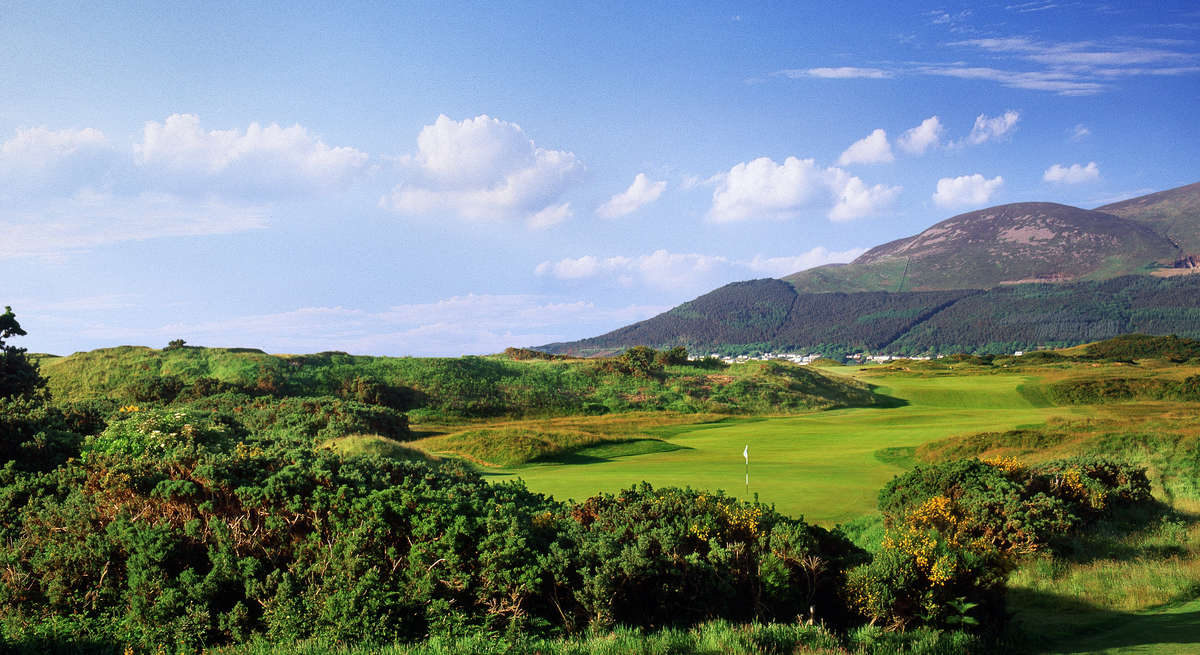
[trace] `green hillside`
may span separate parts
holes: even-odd
[[[1183,254],[1190,255],[1200,254],[1200,182],[1190,185],[1114,203],[1100,207],[1095,210],[1147,225],[1176,244]]]
[[[958,290],[919,292],[785,293],[781,281],[765,279],[727,285],[658,316],[597,337],[541,347],[548,352],[582,355],[611,352],[639,344],[664,347],[682,344],[694,351],[735,353],[751,351],[844,353],[864,351],[912,354],[965,352],[1000,353],[1050,346],[1066,346],[1105,339],[1127,333],[1167,334],[1200,337],[1200,276],[1157,277],[1129,276],[1102,281],[1011,285],[988,290]],[[778,308],[785,305],[791,309],[780,320]],[[774,303],[751,303],[768,296]],[[720,308],[706,315],[707,308]]]
[[[550,416],[635,411],[717,412],[721,413],[774,412],[875,403],[875,397],[862,385],[798,366],[759,363],[731,366],[699,362],[690,365],[677,354],[640,351],[609,360],[517,360],[507,356],[448,358],[406,358],[355,356],[334,352],[305,355],[269,355],[259,351],[189,347],[162,349],[125,346],[73,354],[67,357],[39,356],[40,366],[50,392],[59,402],[115,404],[182,401],[210,407],[253,406],[253,398],[282,399],[327,398],[404,412],[415,420],[462,420],[485,417]]]

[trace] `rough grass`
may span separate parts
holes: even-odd
[[[866,627],[841,640],[821,626],[801,623],[734,624],[724,621],[712,621],[687,629],[666,629],[650,632],[621,627],[600,633],[555,640],[531,639],[511,640],[499,635],[486,634],[455,638],[433,637],[422,643],[406,645],[356,646],[303,643],[285,645],[265,643],[207,650],[212,655],[273,655],[277,653],[292,655],[648,655],[956,655],[984,652],[981,641],[961,633],[914,630],[907,633],[890,633],[878,628]]]

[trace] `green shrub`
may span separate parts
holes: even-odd
[[[865,554],[841,535],[778,514],[763,505],[740,502],[724,495],[672,488],[656,489],[645,483],[612,495],[602,493],[572,508],[572,539],[578,560],[562,559],[559,575],[571,580],[580,613],[578,623],[604,627],[618,624],[651,627],[693,624],[707,619],[792,618],[814,612],[818,618],[834,625],[845,623],[848,614],[838,595],[846,567],[865,559]]]

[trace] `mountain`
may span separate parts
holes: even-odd
[[[977,351],[999,352],[1050,345],[1071,345],[1132,332],[1200,337],[1200,274],[1200,238],[1200,187],[1199,183],[1087,210],[1045,202],[1016,203],[965,213],[942,221],[916,235],[877,246],[848,264],[817,267],[778,279],[751,280],[727,285],[650,319],[590,339],[542,346],[545,351],[586,355],[611,353],[637,344],[664,347],[682,345],[699,352],[800,351],[834,353],[862,350],[915,354],[926,352]]]
[[[863,351],[913,355],[931,353],[978,352],[1001,353],[1045,347],[1064,347],[1134,333],[1200,338],[1200,275],[1161,278],[1142,275],[1095,281],[1006,285],[988,290],[955,290],[912,292],[803,293],[774,278],[729,284],[654,317],[599,336],[573,342],[553,343],[538,348],[547,352],[585,356],[610,354],[638,344],[661,348],[683,345],[694,353],[801,352],[834,356]]]
[[[1169,239],[1186,255],[1200,255],[1200,182],[1190,185],[1105,205],[1095,210],[1149,226],[1159,234]]]
[[[1009,204],[961,214],[940,222],[918,234],[873,248],[849,264],[825,266],[796,273],[784,278],[801,291],[931,290],[963,288],[987,288],[1024,282],[1104,279],[1126,274],[1148,273],[1157,268],[1169,268],[1186,253],[1165,234],[1160,222],[1130,218],[1053,203],[1034,202]],[[1160,212],[1142,211],[1144,217],[1170,216],[1165,208],[1179,206],[1183,203],[1159,203]],[[1200,227],[1199,213],[1191,213],[1192,222]],[[1184,196],[1200,197],[1200,189]]]

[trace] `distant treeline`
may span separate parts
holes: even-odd
[[[1023,284],[992,289],[917,292],[797,293],[788,283],[771,278],[729,284],[655,317],[593,338],[541,347],[548,352],[586,355],[607,353],[640,344],[656,347],[685,346],[691,351],[733,354],[756,351],[815,352],[835,356],[864,351],[904,355],[957,353],[1001,353],[1045,347],[1062,347],[1106,339],[1126,333],[1168,334],[1200,338],[1200,276],[1165,277],[1128,276],[1101,281],[1060,284]]]

